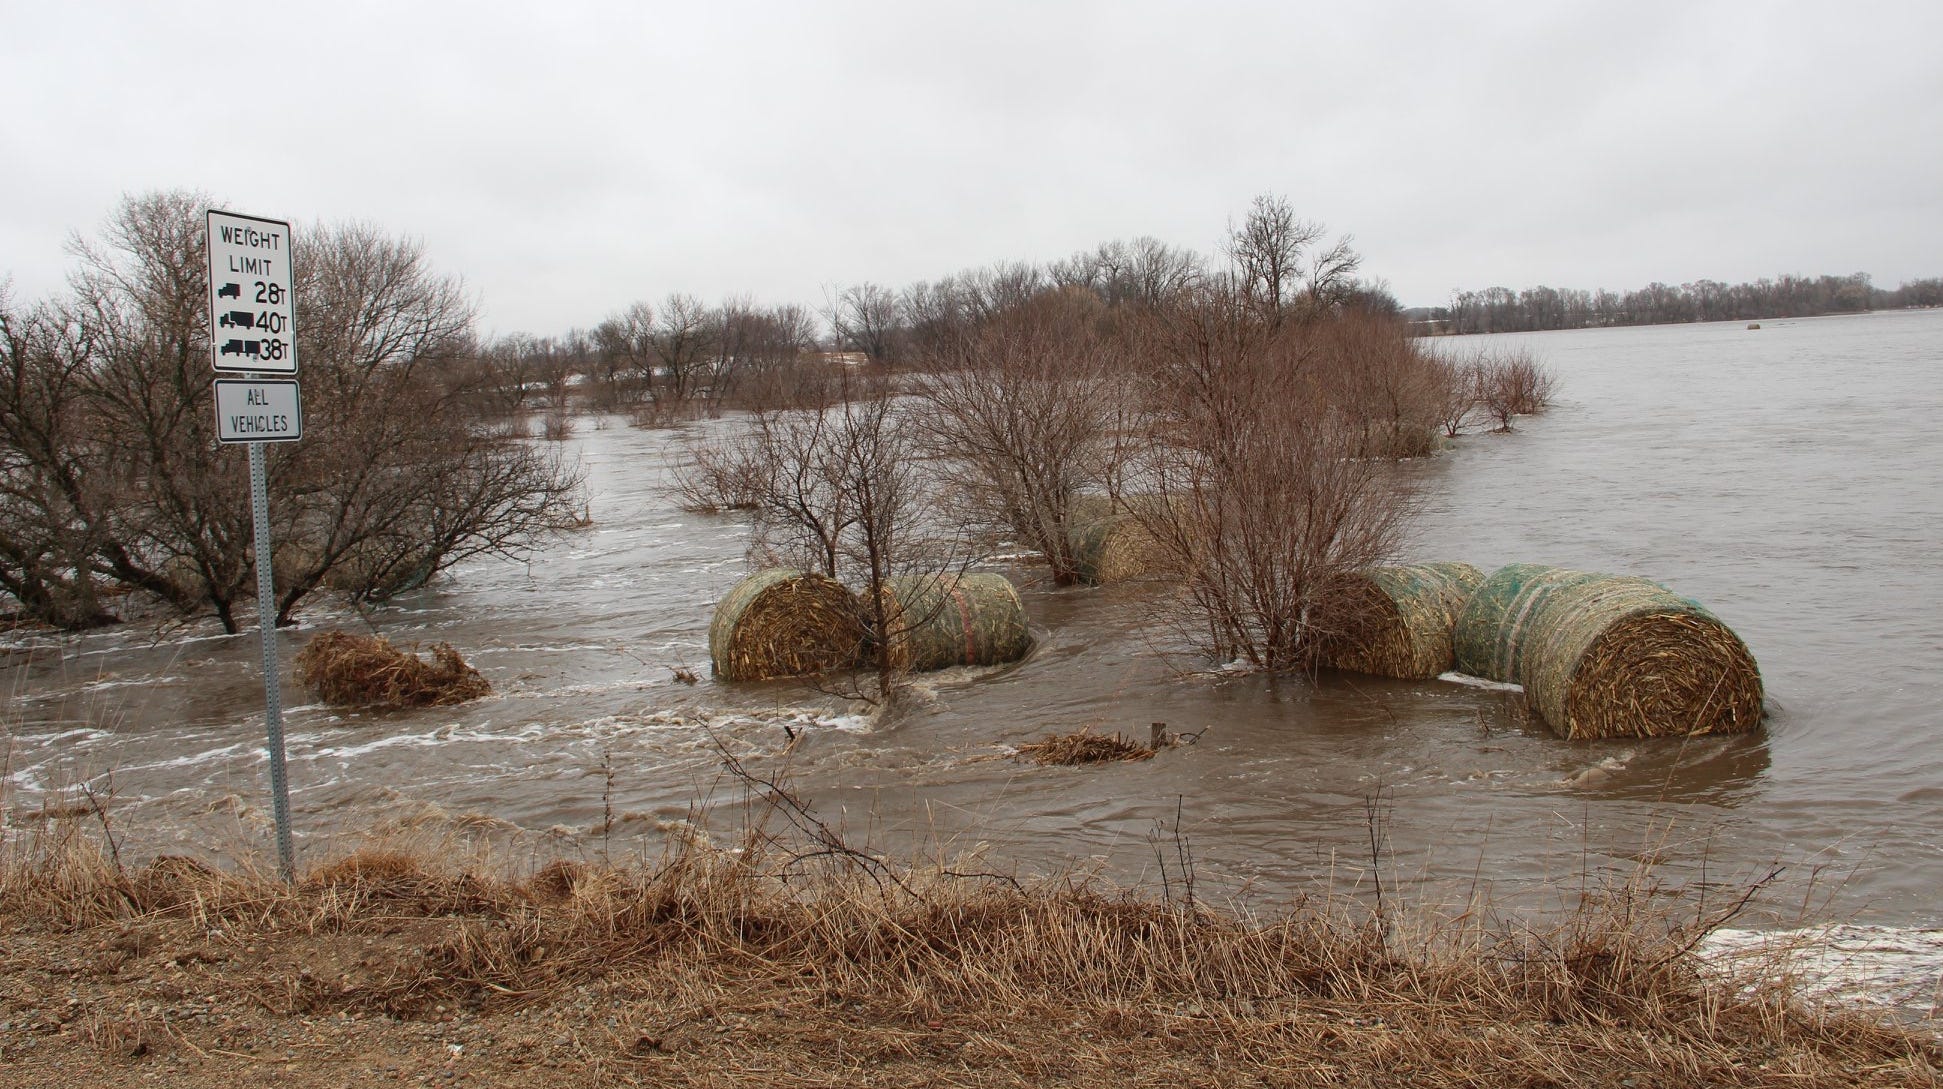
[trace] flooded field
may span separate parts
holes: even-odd
[[[1440,456],[1406,466],[1424,498],[1406,558],[1543,562],[1652,577],[1708,604],[1746,639],[1767,679],[1771,716],[1763,736],[1649,743],[1567,743],[1529,720],[1501,687],[1333,676],[1317,679],[1206,676],[1156,618],[1156,588],[1054,589],[1016,568],[1039,645],[1019,666],[924,676],[916,707],[882,719],[796,683],[726,686],[708,680],[706,630],[713,602],[745,572],[746,527],[735,517],[683,514],[666,493],[675,435],[585,420],[569,445],[586,460],[594,524],[526,563],[483,561],[362,617],[320,606],[284,635],[284,662],[317,629],[371,627],[396,641],[450,641],[493,681],[497,695],[459,708],[354,716],[310,704],[287,678],[290,775],[300,853],[385,822],[515,826],[571,851],[658,849],[669,822],[744,798],[717,746],[766,774],[783,770],[822,819],[887,853],[984,851],[993,864],[1035,873],[1078,865],[1133,882],[1178,864],[1176,829],[1189,841],[1202,887],[1274,900],[1312,888],[1368,885],[1374,829],[1383,873],[1437,900],[1487,892],[1498,904],[1542,906],[1575,895],[1584,876],[1649,864],[1698,903],[1784,869],[1766,903],[1770,920],[1932,927],[1943,882],[1943,567],[1935,559],[1943,534],[1943,312],[1915,312],[1777,322],[1569,332],[1487,339],[1528,346],[1559,375],[1560,405],[1508,435],[1468,435]],[[115,819],[136,850],[262,850],[268,806],[255,638],[194,626],[14,638],[4,655],[7,814],[17,828],[49,792],[86,780],[115,797]],[[1011,757],[1010,745],[1085,726],[1144,737],[1153,721],[1202,736],[1151,761],[1084,769],[1037,768]]]

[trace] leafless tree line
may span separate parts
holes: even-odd
[[[185,613],[211,613],[231,632],[255,579],[245,452],[216,443],[210,358],[203,195],[169,191],[127,199],[95,238],[75,238],[70,292],[26,306],[0,297],[0,587],[26,618],[69,628],[110,622],[126,613],[129,600],[159,601]],[[293,241],[305,439],[268,450],[277,620],[287,623],[305,597],[326,586],[359,598],[378,598],[417,585],[471,554],[520,551],[578,520],[579,472],[550,453],[508,436],[499,422],[509,396],[473,341],[473,312],[458,280],[434,273],[419,246],[356,223],[303,229]]]
[[[1465,334],[1735,320],[1740,321],[1943,305],[1943,278],[1913,279],[1892,290],[1875,287],[1866,272],[1847,275],[1783,276],[1733,284],[1705,279],[1674,285],[1657,282],[1623,292],[1538,286],[1516,291],[1503,286],[1453,292],[1448,306],[1429,309],[1424,318],[1429,332]]]

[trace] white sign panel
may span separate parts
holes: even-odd
[[[290,226],[285,222],[211,210],[207,214],[207,242],[213,363],[216,371],[293,374],[298,370],[294,338],[294,306]]]
[[[243,443],[297,441],[302,437],[301,401],[298,382],[288,380],[262,379],[255,380],[218,379],[214,382],[219,440],[223,443]]]

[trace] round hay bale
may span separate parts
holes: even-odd
[[[1404,679],[1429,679],[1451,670],[1454,665],[1453,633],[1458,616],[1477,587],[1485,580],[1483,572],[1470,564],[1447,562],[1371,568],[1354,576],[1344,588],[1339,603],[1330,608],[1331,622],[1318,650],[1318,663],[1338,669]]]
[[[1075,566],[1081,580],[1092,585],[1129,581],[1152,575],[1156,567],[1152,554],[1155,546],[1151,534],[1131,515],[1123,515],[1078,525],[1071,535]]]
[[[885,591],[892,660],[900,670],[925,671],[964,665],[991,665],[1020,660],[1029,650],[1032,642],[1021,602],[1010,580],[996,573],[976,572],[954,576],[926,575],[897,577],[887,582]]]
[[[1522,667],[1527,700],[1554,731],[1568,738],[1648,737],[1747,732],[1759,726],[1763,711],[1763,687],[1756,663],[1740,638],[1703,606],[1642,578],[1602,578],[1565,587],[1551,595],[1534,622],[1537,638],[1524,652]]]
[[[1542,564],[1520,563],[1501,567],[1475,588],[1458,616],[1452,639],[1457,672],[1505,683],[1522,683],[1520,672],[1523,652],[1532,617],[1549,597],[1562,588],[1601,577],[1591,574]]]
[[[1164,560],[1152,535],[1129,506],[1118,506],[1107,496],[1086,496],[1075,502],[1072,509],[1069,536],[1076,568],[1082,581],[1094,585],[1138,579],[1156,574],[1163,567]],[[1126,500],[1129,505],[1143,502],[1142,496]]]
[[[846,587],[822,575],[787,569],[767,569],[745,578],[718,603],[710,626],[709,641],[713,672],[724,680],[741,681],[812,675],[857,664],[863,644],[864,632],[856,600]]]
[[[1524,686],[1527,701],[1552,730],[1570,739],[1746,732],[1757,727],[1761,718],[1763,692],[1758,667],[1738,636],[1702,605],[1643,578],[1610,576],[1531,564],[1513,564],[1494,573],[1472,595],[1455,629],[1457,668],[1466,673]]]

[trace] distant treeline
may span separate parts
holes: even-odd
[[[1540,286],[1518,291],[1503,287],[1454,292],[1449,307],[1417,308],[1407,313],[1421,332],[1467,334],[1696,322],[1754,320],[1943,305],[1943,277],[1908,281],[1893,291],[1873,286],[1867,273],[1845,276],[1785,276],[1732,285],[1707,279],[1675,286],[1656,282],[1639,289],[1621,293]]]

